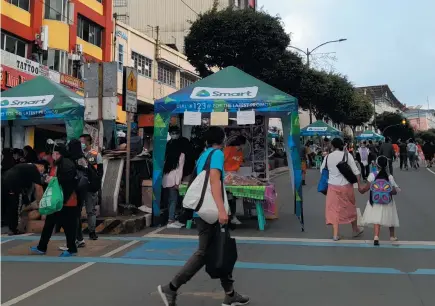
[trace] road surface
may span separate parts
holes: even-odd
[[[372,246],[372,229],[367,227],[364,236],[352,240],[350,227],[343,227],[342,233],[345,237],[341,242],[332,242],[330,229],[324,225],[324,197],[316,192],[316,185],[319,175],[316,170],[309,170],[307,180],[308,186],[304,187],[304,205],[306,231],[302,233],[290,205],[291,193],[286,175],[276,178],[280,208],[280,218],[268,224],[265,232],[255,230],[255,221],[245,221],[243,226],[233,232],[238,237],[239,261],[235,274],[236,289],[251,296],[251,305],[286,306],[290,305],[309,306],[319,305],[352,306],[380,305],[385,306],[434,306],[435,300],[435,174],[425,169],[417,171],[401,172],[396,168],[396,179],[403,191],[396,199],[401,225],[397,232],[400,242],[393,244],[381,241],[381,247]],[[80,256],[66,259],[59,258],[56,248],[65,242],[62,236],[54,237],[47,256],[28,256],[28,246],[37,244],[38,236],[2,237],[2,288],[1,305],[36,306],[58,305],[67,306],[76,306],[78,300],[84,305],[116,306],[121,305],[162,305],[156,293],[156,285],[167,283],[196,247],[195,230],[173,230],[153,228],[133,236],[100,237],[98,241],[88,243],[87,247],[80,250]],[[221,305],[223,295],[218,281],[210,280],[204,272],[200,272],[192,281],[182,288],[179,302],[179,306]],[[358,206],[363,210],[368,197],[357,194]],[[381,239],[389,238],[384,228]]]

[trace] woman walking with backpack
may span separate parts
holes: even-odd
[[[359,191],[363,194],[370,190],[370,197],[363,215],[363,220],[364,224],[374,224],[374,245],[378,246],[381,226],[389,227],[391,241],[396,241],[398,240],[395,234],[395,228],[399,226],[399,220],[396,207],[393,196],[397,194],[399,187],[396,183],[393,176],[388,174],[387,170],[388,164],[388,159],[384,156],[378,156],[377,161],[378,173],[371,173],[368,178],[368,184],[359,187]]]

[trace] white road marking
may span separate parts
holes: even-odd
[[[51,286],[56,284],[61,281],[82,271],[95,264],[95,262],[89,262],[78,267],[66,273],[59,276],[54,279],[43,284],[23,294],[4,303],[0,306],[9,306],[14,305],[30,297]],[[137,239],[132,241],[115,249],[101,256],[102,257],[109,257],[121,251],[122,251],[139,242]]]
[[[1,240],[0,244],[2,244],[6,243],[10,241],[13,241],[15,239],[11,239],[7,240]]]
[[[7,234],[1,235],[1,237],[17,237],[26,236],[30,236],[34,234],[32,233],[27,233],[23,234],[15,235],[11,236]]]
[[[162,227],[156,229],[144,235],[143,237],[152,237],[156,235],[160,232],[168,228],[166,226],[162,226]]]
[[[426,168],[428,171],[435,175],[435,172],[428,168]]]
[[[328,242],[332,243],[332,239],[320,239],[298,238],[270,237],[253,237],[235,236],[231,236],[237,240],[252,241],[265,241],[288,242],[316,243],[323,243]],[[168,239],[186,239],[195,240],[199,237],[195,235],[182,235],[160,234],[155,234],[151,236],[146,236],[151,238]],[[435,241],[403,241],[399,240],[394,242],[387,241],[383,242],[384,244],[411,245],[435,245]],[[374,240],[340,240],[333,243],[336,244],[356,244],[367,243],[372,244]]]

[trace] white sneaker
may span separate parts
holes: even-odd
[[[78,249],[79,248],[85,247],[86,243],[85,244],[85,240],[80,240],[82,241],[76,241],[76,245]],[[60,250],[63,251],[68,251],[68,247],[64,246],[61,246],[57,248]]]
[[[235,216],[233,216],[231,220],[231,223],[235,225],[240,225],[243,223]]]
[[[397,237],[396,237],[390,237],[390,241],[394,242],[399,240],[398,239]]]
[[[174,221],[176,222],[169,223],[167,226],[167,228],[176,229],[180,229],[186,225],[181,223],[178,221]]]

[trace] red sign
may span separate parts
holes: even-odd
[[[71,88],[75,90],[83,90],[84,88],[84,82],[81,80],[65,74],[61,73],[60,79],[60,83]]]
[[[1,65],[1,89],[4,90],[17,86],[29,80],[34,78],[35,76],[26,73],[9,67],[4,65]]]

